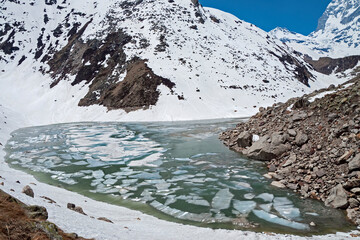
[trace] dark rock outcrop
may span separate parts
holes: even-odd
[[[322,57],[318,60],[313,60],[307,59],[306,61],[311,64],[312,67],[317,71],[321,73],[329,75],[330,74],[334,72],[337,73],[343,72],[349,69],[353,69],[357,65],[360,60],[360,56],[350,56],[342,58],[334,59],[327,57]]]

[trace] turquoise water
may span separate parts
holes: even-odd
[[[325,207],[322,203],[312,200],[303,200],[290,191],[277,189],[271,186],[269,181],[261,175],[267,172],[264,163],[245,159],[239,154],[228,150],[218,139],[218,134],[228,128],[233,127],[239,120],[222,121],[183,122],[173,123],[80,123],[53,125],[20,129],[14,132],[6,147],[8,163],[15,168],[31,173],[41,181],[68,189],[99,200],[140,210],[166,220],[208,227],[234,229],[251,229],[255,231],[268,231],[301,234],[320,234],[355,228],[346,220],[343,212]],[[317,227],[310,227],[311,222],[315,223]]]

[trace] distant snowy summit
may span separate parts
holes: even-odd
[[[318,26],[316,30],[307,36],[297,33],[295,33],[283,28],[277,28],[271,31],[270,34],[284,42],[295,50],[306,54],[314,59],[318,59],[320,57],[340,58],[353,55],[360,55],[360,0],[333,0],[328,6],[326,10],[318,21]]]
[[[90,120],[181,120],[236,117],[248,116],[256,112],[260,106],[265,106],[327,86],[337,80],[328,78],[314,71],[302,57],[280,41],[271,37],[268,33],[227,13],[214,9],[202,7],[197,0],[112,0],[104,1],[50,0],[40,1],[17,0],[0,2],[1,15],[0,22],[0,89],[5,89],[0,97],[0,103],[43,122],[56,122]]]

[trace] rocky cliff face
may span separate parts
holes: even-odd
[[[253,107],[281,101],[294,94],[300,95],[310,90],[310,87],[328,84],[317,80],[309,66],[300,56],[294,53],[281,43],[273,39],[265,32],[230,15],[214,9],[203,8],[198,1],[190,0],[173,1],[163,0],[144,0],[76,1],[72,0],[56,1],[2,1],[0,5],[3,15],[0,21],[0,68],[2,76],[8,76],[9,82],[3,83],[0,87],[19,88],[9,83],[10,78],[18,79],[17,75],[9,76],[14,71],[28,72],[29,76],[39,70],[44,76],[39,84],[43,87],[60,88],[64,83],[89,90],[84,94],[73,94],[73,98],[77,99],[80,106],[102,105],[111,110],[119,108],[128,111],[153,108],[172,108],[180,103],[183,109],[192,109],[185,113],[186,118],[201,109],[205,110],[197,118],[208,118],[239,115],[250,111]],[[211,107],[217,101],[225,107],[222,113]],[[134,65],[141,66],[143,76],[134,75]],[[170,117],[178,117],[178,111],[174,110]],[[160,107],[158,101],[164,103]]]
[[[289,31],[285,29],[279,28],[273,30],[269,33],[275,37],[286,43],[293,48],[298,51],[308,55],[315,59],[322,57],[340,58],[352,55],[360,55],[359,45],[360,43],[360,2],[357,0],[333,0],[328,6],[324,13],[319,20],[317,29],[308,36],[304,36],[300,34]]]
[[[360,78],[358,77],[338,88],[332,87],[306,95],[301,98],[294,98],[283,104],[279,104],[262,110],[245,123],[241,123],[234,129],[223,133],[220,137],[226,145],[250,158],[264,161],[268,163],[269,172],[266,176],[273,179],[273,185],[280,187],[287,187],[299,193],[303,196],[318,199],[335,208],[346,209],[349,218],[360,226],[360,100]]]

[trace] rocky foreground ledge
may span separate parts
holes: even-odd
[[[48,239],[55,240],[86,240],[86,239],[79,237],[75,233],[69,234],[65,233],[54,224],[47,221],[48,215],[46,208],[39,206],[28,206],[21,202],[15,198],[0,190],[0,239],[22,240],[29,239],[44,240]]]
[[[360,76],[348,82],[338,87],[333,86],[299,98],[294,98],[285,103],[277,104],[265,109],[261,108],[259,113],[252,117],[246,122],[237,124],[236,128],[225,132],[220,135],[220,139],[231,149],[241,153],[251,159],[267,161],[269,172],[266,177],[273,179],[272,185],[285,188],[286,187],[298,192],[303,196],[321,200],[329,206],[346,210],[349,219],[360,226],[360,81]]]

